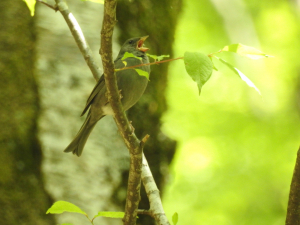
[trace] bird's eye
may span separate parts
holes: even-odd
[[[130,39],[129,44],[133,44],[133,40],[131,40]]]

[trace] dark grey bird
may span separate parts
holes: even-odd
[[[102,75],[90,95],[81,116],[83,116],[89,108],[87,116],[82,126],[72,142],[67,147],[63,152],[71,152],[79,156],[81,155],[86,142],[89,136],[97,122],[106,115],[113,115],[113,111],[106,96],[106,88],[104,76]],[[115,72],[116,74],[117,84],[121,94],[121,100],[124,110],[127,110],[133,106],[140,98],[143,94],[148,84],[148,80],[145,76],[141,76],[133,69],[128,69]],[[115,69],[119,69],[124,67],[128,67],[143,64],[149,63],[149,59],[145,52],[149,49],[144,46],[144,42],[148,36],[140,37],[128,39],[122,46],[118,55],[114,62]],[[150,76],[150,65],[134,68],[146,71]],[[126,52],[132,53],[135,56],[141,59],[130,57],[123,60],[122,58]],[[125,65],[123,61],[126,61]]]

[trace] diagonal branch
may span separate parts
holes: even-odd
[[[50,4],[48,4],[48,3],[41,0],[36,0],[36,2],[40,2],[40,3],[45,5],[50,8],[54,10],[54,11],[58,11],[58,7],[57,6],[53,6]]]
[[[150,210],[147,211],[147,214],[152,216],[154,218],[158,225],[170,225],[170,224],[165,214],[162,204],[158,189],[150,169],[147,161],[143,153],[143,160],[142,177],[142,181],[146,191],[150,204]]]
[[[94,59],[93,54],[89,46],[79,25],[77,21],[71,12],[69,11],[68,6],[64,0],[55,0],[58,8],[67,23],[72,34],[77,44],[77,45],[81,52],[85,60],[93,75],[93,76],[96,81],[98,80],[102,73],[97,63]]]

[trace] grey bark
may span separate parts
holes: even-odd
[[[99,211],[124,211],[124,205],[118,206],[111,201],[112,197],[124,199],[126,192],[114,197],[114,190],[120,183],[122,171],[128,168],[129,164],[128,152],[117,130],[112,117],[107,116],[98,123],[88,140],[81,157],[62,152],[77,133],[84,120],[80,116],[89,95],[96,83],[83,58],[60,12],[55,12],[40,4],[37,12],[38,22],[37,20],[38,30],[37,36],[38,42],[38,51],[37,68],[39,75],[39,83],[41,98],[42,115],[39,122],[40,130],[40,137],[43,144],[44,161],[43,166],[46,188],[54,200],[64,200],[74,203],[88,213],[91,217]],[[69,8],[78,21],[91,48],[96,59],[100,64],[99,48],[103,6],[92,2],[68,1]],[[65,213],[56,217],[58,223],[87,224],[87,220],[83,215]],[[121,224],[122,220],[99,218],[95,222],[99,224]],[[116,45],[113,53],[117,54],[120,46]]]

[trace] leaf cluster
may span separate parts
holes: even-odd
[[[249,86],[253,88],[261,95],[261,93],[252,81],[238,69],[225,60],[215,55],[222,52],[231,52],[253,59],[267,58],[272,56],[268,55],[253,47],[248,46],[241,44],[232,44],[227,46],[226,46],[217,52],[206,55],[202,53],[198,52],[185,52],[184,57],[180,57],[175,59],[165,60],[161,60],[170,55],[163,55],[159,56],[147,54],[150,57],[154,59],[154,63],[148,63],[152,65],[160,63],[167,62],[179,59],[184,59],[185,68],[190,77],[197,83],[198,89],[200,94],[203,86],[210,78],[214,69],[217,70],[213,63],[212,59],[215,58],[225,65],[237,75]],[[133,68],[139,75],[147,77],[149,80],[149,74],[142,70]],[[131,53],[126,52],[121,60],[123,60],[129,57],[140,58],[135,56]],[[120,69],[114,70],[116,71],[132,68],[130,67],[126,68],[127,62],[123,61],[125,67]],[[137,65],[142,66],[143,64]]]
[[[91,219],[89,218],[88,214],[81,209],[77,206],[69,202],[65,201],[57,201],[47,210],[46,214],[50,214],[48,213],[55,214],[60,214],[65,212],[78,213],[86,216],[92,225],[93,223],[95,218],[102,216],[102,217],[119,218],[123,218],[125,214],[124,212],[118,212],[104,211],[100,212]],[[73,224],[67,223],[61,225],[71,225]]]
[[[217,53],[226,52],[231,52],[247,57],[251,59],[256,59],[272,57],[268,55],[253,47],[248,46],[241,44],[233,44],[226,46],[218,52],[212,53],[207,56],[201,53],[197,52],[186,52],[184,56],[184,61],[187,72],[191,77],[197,84],[199,91],[199,95],[201,92],[202,86],[208,81],[211,76],[214,68],[215,69],[211,58],[215,58],[225,65],[243,80],[248,86],[253,87],[261,96],[261,93],[251,80],[239,70],[228,62],[221,58],[216,56]]]

